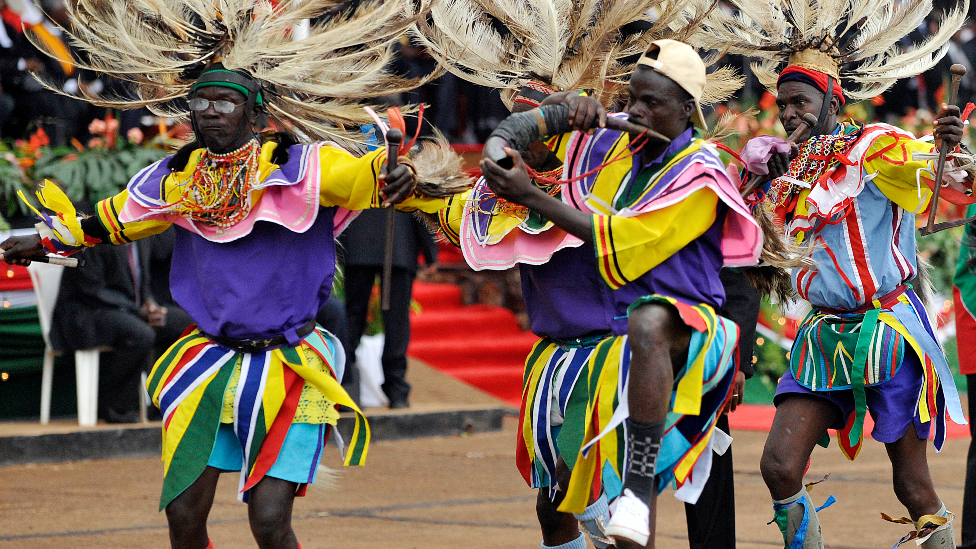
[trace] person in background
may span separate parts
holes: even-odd
[[[423,254],[427,270],[435,269],[437,262],[437,247],[432,234],[422,222],[409,213],[396,212],[395,217],[393,266],[390,288],[390,309],[382,312],[382,321],[385,335],[382,361],[384,376],[383,390],[388,399],[390,409],[409,408],[410,385],[406,380],[407,361],[406,353],[410,338],[410,309],[413,281],[417,274],[419,254]],[[377,276],[381,276],[386,244],[386,212],[365,210],[353,221],[340,237],[345,259],[344,286],[350,348],[347,359],[355,365],[355,351],[365,331],[371,295]]]

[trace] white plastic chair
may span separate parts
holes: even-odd
[[[50,404],[53,376],[54,358],[56,354],[51,345],[49,334],[53,312],[60,286],[60,281],[64,267],[36,262],[31,262],[28,269],[35,292],[39,319],[45,344],[45,350],[42,373],[41,403],[40,420],[42,425],[48,424],[50,416]],[[75,351],[76,376],[79,426],[94,426],[97,422],[98,381],[100,348]]]

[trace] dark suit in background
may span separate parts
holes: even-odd
[[[135,249],[138,258],[136,275],[130,263],[129,255],[133,245],[96,247],[85,250],[80,254],[86,261],[84,267],[65,269],[53,315],[51,331],[51,342],[54,349],[64,352],[110,346],[111,351],[102,353],[99,362],[99,417],[112,422],[128,422],[134,418],[138,421],[138,402],[140,375],[147,365],[156,336],[154,330],[140,314],[142,303],[149,295],[149,247],[137,243]]]
[[[690,549],[732,549],[736,546],[735,535],[735,508],[732,447],[723,455],[714,454],[710,474],[696,505],[685,505]],[[753,356],[756,327],[760,310],[760,297],[743,273],[733,269],[724,269],[719,273],[726,292],[726,301],[719,314],[734,321],[739,326],[740,334],[738,346],[740,369],[748,380],[753,374]],[[723,414],[715,426],[730,434],[727,414]]]
[[[391,408],[407,407],[410,386],[405,379],[407,362],[406,353],[410,337],[410,325],[409,314],[413,282],[418,268],[418,255],[423,253],[427,266],[436,263],[437,253],[436,243],[427,228],[411,214],[397,211],[395,215],[395,231],[393,265],[390,292],[390,309],[382,313],[385,338],[382,362],[385,380],[382,389],[390,401]],[[381,276],[384,257],[387,212],[383,210],[364,210],[341,235],[340,241],[344,254],[344,285],[350,344],[348,356],[351,368],[355,367],[355,351],[365,330],[370,297],[376,276]]]

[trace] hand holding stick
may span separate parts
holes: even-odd
[[[920,230],[920,234],[927,235],[949,227],[942,223],[937,226],[934,224],[935,219],[944,170],[948,151],[948,143],[943,141],[940,148],[933,193],[929,206],[929,213],[926,226]],[[951,74],[951,82],[950,95],[948,104],[955,105],[957,101],[958,93],[962,77],[967,73],[965,66],[958,64],[953,64],[949,70]]]
[[[808,113],[802,116],[801,123],[792,133],[788,138],[788,142],[793,143],[798,143],[806,132],[810,129],[816,127],[818,121],[815,115]],[[752,174],[740,194],[744,198],[753,193],[765,180],[768,175],[758,174]]]
[[[85,265],[85,261],[77,258],[56,256],[51,256],[43,255],[45,256],[26,257],[22,259],[27,259],[33,262],[45,263],[67,267],[82,267]],[[0,251],[0,261],[5,261],[4,254]]]
[[[387,211],[385,253],[383,267],[381,302],[381,309],[385,311],[389,310],[390,302],[390,287],[392,275],[392,268],[394,245],[395,215],[395,206],[390,204]],[[398,129],[392,128],[386,134],[388,160],[387,169],[387,174],[392,173],[396,168],[399,149],[404,134]]]

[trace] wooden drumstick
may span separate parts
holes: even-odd
[[[924,235],[930,234],[936,232],[934,224],[942,181],[943,174],[948,151],[948,143],[942,142],[940,149],[935,180],[933,184],[934,189],[929,208],[929,213],[926,225],[920,232]],[[953,64],[950,68],[951,80],[950,95],[948,105],[955,105],[957,101],[958,93],[962,77],[966,74],[966,67],[960,64]]]
[[[390,309],[390,287],[392,276],[392,269],[395,229],[395,205],[391,203],[388,207],[386,222],[386,237],[382,279],[381,308],[384,312]],[[399,148],[403,138],[403,133],[399,129],[391,128],[386,135],[388,154],[387,175],[391,174],[396,168]]]
[[[21,258],[24,259],[28,259],[33,262],[45,263],[67,267],[81,267],[85,265],[85,261],[79,258],[55,256],[48,256],[29,257]],[[0,251],[0,261],[4,261],[4,254]]]

